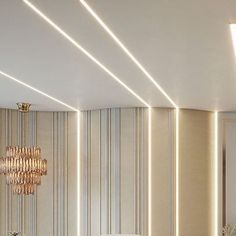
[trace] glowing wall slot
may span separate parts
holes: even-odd
[[[61,28],[56,24],[48,17],[34,5],[29,1],[27,0],[22,0],[25,4],[44,20],[59,33],[65,38],[73,45],[84,54],[92,61],[97,65],[104,71],[112,78],[127,90],[142,103],[146,106],[149,107],[151,106],[134,91],[128,86],[119,78],[113,73],[103,64],[98,60],[90,53],[84,48],[75,40],[69,35]]]
[[[81,158],[80,154],[81,150],[80,148],[81,142],[81,131],[80,127],[81,123],[81,115],[79,111],[77,113],[77,234],[78,236],[81,235]]]
[[[176,161],[175,171],[176,175],[175,178],[176,182],[175,183],[176,193],[175,206],[176,204],[175,214],[176,212],[175,221],[175,235],[178,236],[179,236],[179,199],[180,201],[179,197],[180,193],[178,192],[180,191],[179,188],[179,110],[177,107],[175,116],[176,115],[175,119],[176,123],[176,135],[175,139],[176,143],[176,158],[175,163]]]
[[[152,149],[152,132],[151,134],[152,129],[152,125],[151,108],[149,108],[148,111],[148,235],[151,236],[152,224]]]
[[[213,210],[213,232],[214,232],[213,234],[214,236],[218,236],[219,234],[218,218],[219,214],[218,209],[218,193],[219,195],[218,188],[219,183],[218,180],[219,169],[218,164],[218,112],[215,112],[214,117],[214,131],[215,135],[214,146],[215,147],[214,154],[214,174],[213,178],[214,178],[213,182],[214,184],[213,188],[214,194],[213,205],[214,203]]]

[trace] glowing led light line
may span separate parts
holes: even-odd
[[[134,96],[145,105],[145,106],[150,107],[150,105],[136,93],[121,80],[104,65],[100,62],[91,54],[85,49],[77,42],[63,30],[49,18],[43,13],[35,6],[30,2],[27,0],[21,0],[37,14],[43,19],[50,25],[65,38],[71,43],[78,49],[83,53],[96,64],[109,75],[116,81],[132,94]]]
[[[218,224],[218,214],[219,216],[218,207],[218,186],[218,173],[219,169],[218,164],[218,112],[215,112],[214,117],[214,127],[215,137],[214,144],[215,142],[214,159],[214,182],[213,180],[214,186],[214,197],[213,202],[214,200],[213,217],[213,221],[214,219],[213,226],[213,234],[214,236],[218,236],[219,235]]]
[[[236,24],[230,24],[230,27],[232,39],[234,48],[235,55],[236,57]]]
[[[152,149],[152,132],[151,134],[152,126],[151,109],[150,107],[148,110],[148,235],[151,236],[152,222],[152,186]]]
[[[54,97],[34,87],[18,79],[17,79],[14,77],[0,70],[0,75],[4,76],[4,77],[13,81],[25,87],[29,88],[29,89],[34,91],[35,92],[44,96],[60,104],[74,111],[79,111],[79,110],[69,105]]]
[[[176,157],[175,166],[176,164],[175,170],[176,174],[175,178],[176,194],[175,205],[176,203],[176,212],[175,221],[176,219],[175,226],[175,236],[179,236],[179,193],[180,195],[179,190],[179,110],[178,108],[174,111],[176,111],[175,117],[176,125],[176,139],[175,137],[176,145],[175,143],[176,149]]]
[[[121,41],[112,31],[104,22],[95,12],[88,4],[86,1],[82,0],[80,0],[81,3],[87,10],[96,20],[102,27],[113,39],[121,48],[129,57],[137,66],[147,77],[157,88],[166,98],[176,109],[178,106],[176,104],[165,91],[156,81],[144,67],[135,57]]]
[[[80,125],[81,120],[80,115],[81,115],[79,111],[77,113],[77,234],[78,236],[81,235],[81,161],[80,152],[81,140]]]

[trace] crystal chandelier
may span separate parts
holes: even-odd
[[[0,157],[0,174],[4,174],[6,177],[6,183],[12,186],[13,193],[17,194],[21,194],[25,195],[34,194],[36,186],[41,184],[41,177],[47,174],[47,160],[41,158],[41,149],[38,147],[29,147],[11,146],[6,147],[6,157]],[[27,104],[18,104],[19,112],[22,107],[26,107]],[[22,112],[26,112],[25,108]],[[28,103],[28,108],[30,106]]]

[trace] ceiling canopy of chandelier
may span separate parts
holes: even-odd
[[[41,177],[47,174],[47,160],[41,158],[41,151],[40,147],[34,147],[36,146],[29,147],[11,146],[7,146],[6,149],[6,157],[0,157],[0,174],[4,174],[6,177],[6,183],[12,186],[13,193],[17,194],[21,194],[25,195],[34,194],[36,186],[41,184]],[[28,112],[30,104],[23,103],[25,104],[19,103],[18,106],[20,112],[24,112]],[[24,109],[22,111],[22,106]],[[25,108],[28,107],[28,109]]]

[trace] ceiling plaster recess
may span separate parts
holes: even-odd
[[[151,107],[149,104],[134,91],[129,87],[120,79],[113,73],[103,64],[98,60],[90,53],[77,42],[61,28],[56,24],[33,4],[27,0],[21,0],[29,7],[38,15],[43,19],[59,33],[71,43],[84,54],[96,64],[104,71],[127,90],[147,107]]]

